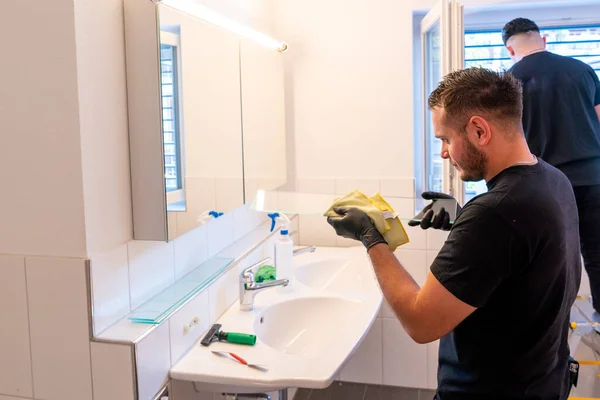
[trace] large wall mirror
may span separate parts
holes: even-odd
[[[285,107],[284,98],[284,83],[282,54],[249,40],[240,40],[240,56],[242,91],[244,172],[245,178],[245,197],[247,202],[253,200],[259,189],[267,191],[275,190],[286,183],[287,176],[286,169]]]
[[[203,10],[212,16],[216,15],[192,0],[166,0],[157,3],[151,0],[125,0],[126,45],[134,227],[134,240],[171,240],[251,200],[259,188],[270,190],[281,186],[286,181],[284,96],[282,53],[272,45],[265,45],[266,36],[257,34],[258,40],[244,37],[200,17]],[[220,17],[229,28],[236,22]]]

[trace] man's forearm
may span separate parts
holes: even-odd
[[[372,261],[376,276],[384,296],[401,322],[408,334],[414,339],[418,341],[417,337],[421,328],[416,307],[416,302],[420,287],[411,276],[404,268],[385,244],[379,244],[372,247],[369,251],[369,255]]]

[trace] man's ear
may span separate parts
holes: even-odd
[[[514,57],[515,56],[515,52],[512,46],[507,45],[506,47],[511,57]]]
[[[471,131],[476,142],[480,145],[485,145],[489,143],[491,139],[491,128],[488,122],[483,118],[479,116],[472,116],[467,125],[467,129]]]
[[[547,42],[547,38],[548,37],[544,36],[542,38],[544,46],[544,48],[546,48]]]

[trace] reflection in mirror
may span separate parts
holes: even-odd
[[[240,51],[243,135],[245,199],[247,203],[255,199],[258,190],[276,190],[286,183],[286,149],[283,60],[284,54],[249,40],[240,40]]]
[[[178,208],[185,211],[185,192],[183,179],[184,173],[182,168],[184,151],[182,145],[181,122],[180,117],[181,113],[179,107],[181,100],[179,95],[181,86],[180,75],[180,60],[179,56],[180,42],[178,34],[161,31],[160,36],[161,41],[160,50],[161,93],[163,138],[164,148],[165,182],[168,209],[174,210]]]
[[[239,54],[239,39],[230,33],[159,3],[160,38],[161,44],[161,84],[165,169],[165,183],[167,204],[169,240],[176,237],[223,213],[243,204],[243,181]]]

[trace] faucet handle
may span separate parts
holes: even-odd
[[[265,265],[270,261],[272,261],[270,257],[266,257],[266,258],[248,267],[243,270],[242,271],[240,275],[240,280],[243,281],[254,282],[254,275],[257,271],[259,267]]]

